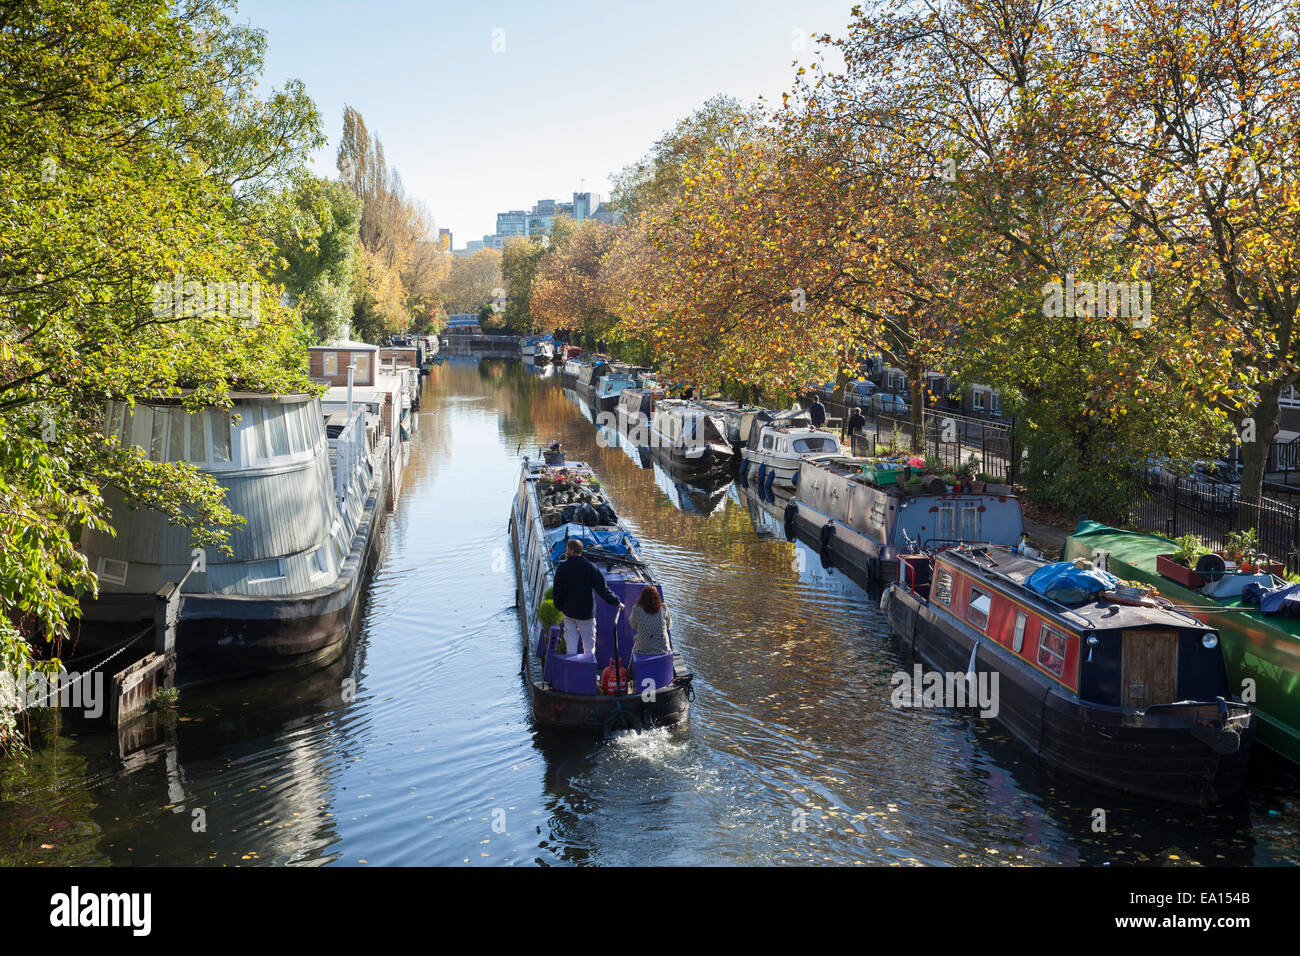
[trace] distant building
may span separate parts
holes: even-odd
[[[445,252],[451,252],[453,248],[453,238],[452,233],[449,229],[443,228],[438,229],[438,245],[439,249]]]
[[[593,218],[608,224],[619,224],[621,216],[602,204],[601,195],[588,191],[572,193],[572,201],[564,202],[551,199],[540,199],[527,211],[520,209],[497,212],[496,217],[496,231],[492,234],[485,234],[481,239],[469,240],[463,250],[455,250],[456,255],[470,255],[484,248],[502,250],[507,239],[542,236],[550,232],[557,217],[568,217],[580,223]]]
[[[449,334],[480,334],[481,330],[477,315],[470,313],[465,314],[448,314],[445,332]]]

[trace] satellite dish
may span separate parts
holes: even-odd
[[[1219,554],[1209,553],[1200,557],[1195,568],[1196,573],[1209,581],[1218,581],[1226,572],[1226,563]]]

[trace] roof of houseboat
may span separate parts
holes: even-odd
[[[937,559],[950,563],[971,574],[1016,589],[1018,596],[1040,605],[1057,616],[1069,618],[1075,626],[1098,630],[1125,629],[1147,626],[1185,627],[1207,627],[1189,615],[1165,606],[1150,607],[1119,603],[1102,598],[1089,601],[1077,606],[1065,606],[1039,593],[1028,586],[1027,582],[1031,574],[1050,563],[1011,552],[1009,548],[998,546],[969,546],[939,552]]]

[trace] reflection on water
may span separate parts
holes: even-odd
[[[558,382],[510,362],[448,358],[427,380],[402,506],[391,520],[353,649],[330,668],[186,693],[176,716],[135,742],[70,720],[41,724],[29,759],[6,767],[0,811],[0,863],[350,864],[777,863],[1300,863],[1300,814],[1295,777],[1267,759],[1257,762],[1246,798],[1205,813],[1138,801],[1045,771],[995,724],[955,711],[896,710],[889,704],[890,674],[910,666],[873,600],[801,542],[786,541],[779,512],[731,485],[689,508],[672,478],[598,433]],[[523,682],[506,521],[517,478],[517,456],[554,438],[597,469],[613,502],[639,538],[673,608],[675,637],[699,691],[687,725],[605,743],[538,735]],[[1096,807],[1107,810],[1107,833],[1091,832]]]

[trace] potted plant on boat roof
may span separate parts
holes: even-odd
[[[544,459],[548,465],[562,464],[564,461],[564,455],[561,443],[557,440],[552,440],[543,451]]]
[[[979,472],[981,461],[979,457],[972,455],[959,468],[965,490],[979,494],[985,490],[985,482]]]
[[[1197,560],[1203,555],[1209,553],[1198,535],[1190,533],[1173,540],[1176,548],[1172,553],[1157,555],[1157,571],[1163,576],[1191,589],[1198,589],[1207,582],[1193,569]]]

